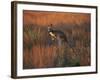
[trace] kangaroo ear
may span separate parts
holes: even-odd
[[[53,24],[49,25],[52,26],[52,25]]]
[[[50,31],[50,29],[52,28],[48,27],[48,31]]]

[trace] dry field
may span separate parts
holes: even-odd
[[[47,12],[40,12],[28,11],[24,11],[23,14],[24,14],[23,19],[24,20],[23,25],[24,23],[23,30],[23,67],[24,69],[39,68],[45,68],[62,67],[69,67],[82,66],[86,66],[90,65],[91,62],[90,61],[91,56],[90,53],[90,32],[91,34],[90,27],[90,14],[80,13],[65,13]],[[51,24],[53,24],[52,28],[58,30],[60,30],[64,32],[68,41],[68,43],[59,47],[56,42],[56,41],[54,42],[52,41],[48,32],[47,27]]]

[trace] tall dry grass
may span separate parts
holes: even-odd
[[[91,56],[90,55],[90,28],[87,28],[91,26],[83,24],[82,23],[81,27],[77,25],[70,26],[70,25],[63,24],[59,25],[59,24],[52,28],[57,29],[59,29],[63,31],[66,35],[68,42],[60,47],[57,45],[56,41],[53,42],[50,37],[47,30],[47,26],[41,26],[43,27],[33,24],[27,24],[29,25],[24,25],[23,38],[24,38],[23,41],[24,46],[23,51],[23,67],[24,69],[37,68],[46,68],[59,67],[76,66],[85,66],[90,65],[91,62],[90,61]],[[69,27],[66,27],[67,26]]]

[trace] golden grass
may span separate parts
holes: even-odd
[[[28,66],[29,64],[29,67],[38,68],[40,68],[43,67],[41,68],[46,67],[53,67],[54,65],[54,61],[56,54],[56,52],[57,48],[52,46],[50,47],[38,46],[36,46],[31,49],[33,50],[28,51],[30,50],[25,50],[24,53],[24,65]]]
[[[54,27],[53,28],[62,30],[66,35],[66,36],[69,41],[69,42],[64,45],[60,47],[53,43],[49,45],[50,37],[47,30],[47,26],[45,26],[43,27],[31,24],[27,24],[29,25],[24,25],[24,29],[23,34],[24,32],[23,39],[24,37],[23,42],[24,46],[23,51],[23,67],[24,69],[37,68],[48,68],[59,67],[76,66],[85,66],[90,65],[91,62],[90,61],[91,56],[90,55],[90,32],[87,27],[91,27],[90,26],[86,24],[82,24],[81,26],[76,25],[70,26],[70,28],[67,27],[62,24],[61,23],[62,27],[57,25]]]

